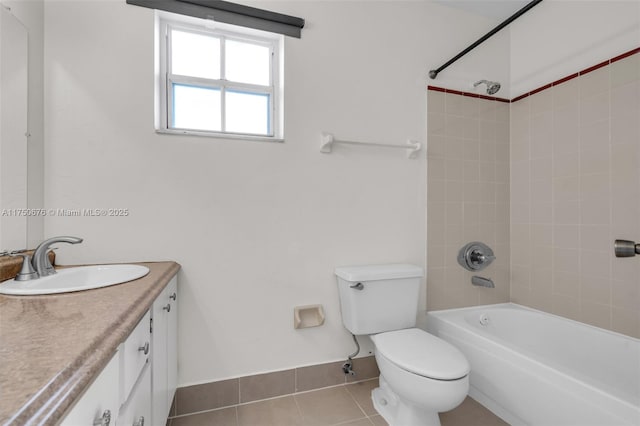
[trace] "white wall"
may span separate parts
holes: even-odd
[[[510,26],[511,40],[511,96],[515,97],[604,61],[640,46],[640,0],[608,0],[596,1],[574,0],[546,0],[529,11]]]
[[[332,272],[336,265],[393,262],[407,262],[425,266],[425,230],[426,156],[409,161],[403,151],[339,146],[329,155],[319,153],[320,132],[329,131],[342,138],[403,144],[407,138],[426,141],[426,72],[487,28],[486,20],[428,2],[260,2],[260,6],[306,18],[302,39],[285,39],[285,144],[264,143],[154,134],[153,39],[154,16],[152,10],[126,5],[123,1],[53,2],[45,4],[46,207],[51,208],[127,207],[131,213],[127,218],[46,217],[46,236],[68,234],[86,238],[82,245],[59,248],[58,255],[61,263],[114,262],[173,259],[181,263],[180,385],[344,359],[353,349],[351,338],[342,326],[336,284]],[[293,306],[322,302],[328,319],[321,328],[293,330]],[[425,306],[424,288],[420,307]]]

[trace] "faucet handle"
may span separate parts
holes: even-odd
[[[19,253],[17,254],[9,254],[12,256],[22,256],[23,260],[22,266],[20,271],[15,278],[15,281],[26,281],[35,279],[39,278],[39,274],[37,272],[33,267],[31,261],[31,256],[28,254]]]

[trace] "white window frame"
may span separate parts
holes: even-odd
[[[225,24],[215,23],[205,20],[157,12],[156,19],[157,32],[156,45],[156,115],[155,126],[158,133],[202,136],[218,138],[283,142],[283,129],[282,52],[284,39],[281,35]],[[215,37],[221,40],[220,60],[221,64],[221,74],[218,80],[171,74],[171,29]],[[221,90],[221,131],[175,128],[170,127],[173,101],[172,84],[184,84]],[[270,86],[264,86],[230,81],[225,79],[225,40],[245,42],[270,48]],[[224,131],[226,110],[225,105],[225,94],[227,90],[269,95],[270,99],[269,112],[269,135],[230,132]]]

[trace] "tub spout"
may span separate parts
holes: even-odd
[[[478,276],[472,276],[472,277],[471,281],[474,286],[477,286],[489,288],[495,288],[495,284],[494,283],[491,279]]]

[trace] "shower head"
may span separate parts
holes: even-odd
[[[494,82],[486,80],[481,80],[475,83],[474,84],[474,88],[481,84],[486,84],[487,88],[486,87],[486,92],[488,95],[492,95],[498,92],[501,87],[501,84],[497,82]]]

